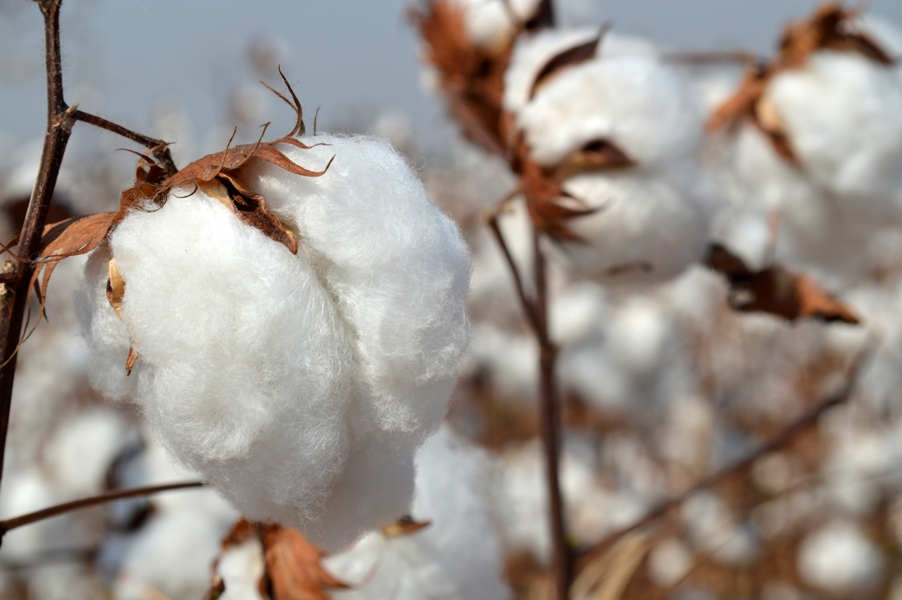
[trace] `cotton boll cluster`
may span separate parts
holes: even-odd
[[[413,491],[413,452],[442,419],[467,341],[465,302],[469,272],[468,253],[455,226],[429,203],[418,180],[402,158],[385,143],[373,139],[318,136],[315,147],[305,151],[285,144],[282,150],[293,163],[324,167],[335,156],[329,170],[319,178],[297,176],[262,161],[242,174],[244,185],[260,195],[300,241],[298,256],[243,222],[203,190],[176,189],[161,208],[131,211],[87,264],[85,327],[96,357],[95,384],[107,397],[129,397],[139,405],[163,443],[251,518],[281,522],[303,529],[314,542],[337,549],[376,525],[389,523],[406,511]],[[119,318],[106,300],[107,264],[112,258],[127,287]],[[123,366],[130,344],[140,356],[130,377]]]
[[[429,600],[479,598],[503,600],[511,597],[511,591],[502,579],[502,549],[488,492],[495,468],[484,452],[475,448],[445,427],[427,441],[417,456],[416,496],[412,509],[414,520],[430,522],[422,531],[396,537],[387,537],[380,533],[371,533],[350,550],[326,559],[326,567],[343,581],[354,583],[357,589],[332,591],[331,596],[337,600],[344,599],[391,597],[401,600],[425,599]]]

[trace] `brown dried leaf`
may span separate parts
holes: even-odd
[[[385,537],[389,538],[405,536],[421,531],[430,525],[432,521],[416,522],[411,516],[405,515],[399,519],[396,523],[382,528],[382,533]]]
[[[542,86],[548,83],[551,79],[567,69],[595,58],[598,46],[608,27],[604,26],[592,40],[560,52],[551,58],[538,72],[530,90],[529,99],[533,98]]]
[[[801,318],[812,318],[828,322],[838,321],[853,324],[860,322],[852,311],[819,288],[812,279],[807,276],[794,273],[778,265],[758,271],[750,270],[742,260],[720,245],[716,244],[711,247],[706,264],[712,269],[724,275],[730,286],[729,303],[734,310],[745,312],[764,312],[792,321]]]
[[[325,590],[348,588],[348,585],[332,576],[322,567],[320,560],[326,553],[307,541],[301,533],[296,530],[282,527],[278,525],[262,525],[262,536],[267,574],[271,587],[273,600],[330,600]]]

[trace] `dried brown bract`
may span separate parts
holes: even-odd
[[[752,270],[739,258],[722,246],[715,244],[711,248],[706,265],[724,276],[731,287],[728,300],[732,309],[743,312],[763,312],[793,321],[800,318],[812,318],[828,322],[838,321],[853,324],[860,322],[851,310],[825,292],[808,276],[794,273],[777,264],[762,270]]]
[[[348,585],[335,578],[324,569],[320,561],[327,553],[308,542],[299,531],[278,525],[253,523],[241,518],[232,528],[223,540],[220,556],[232,548],[254,538],[259,539],[263,548],[264,572],[258,584],[261,595],[275,600],[329,600],[328,589],[347,589]],[[216,565],[211,585],[214,590],[222,581],[215,573]]]

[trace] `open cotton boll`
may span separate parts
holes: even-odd
[[[384,140],[321,136],[313,141],[325,144],[303,152],[286,144],[285,155],[297,164],[325,167],[334,155],[332,166],[321,178],[299,177],[263,161],[247,166],[240,176],[243,186],[259,194],[302,243],[297,255],[239,219],[221,202],[192,187],[173,189],[164,205],[130,212],[110,235],[108,246],[97,249],[87,265],[86,329],[99,368],[93,381],[107,396],[130,396],[141,408],[161,442],[251,519],[277,522],[300,529],[316,544],[328,549],[340,548],[368,529],[389,523],[406,512],[413,494],[413,452],[441,421],[468,341],[466,301],[469,272],[469,255],[455,225],[430,204],[412,169]],[[106,264],[111,255],[125,284],[120,321],[106,301]],[[123,362],[130,344],[140,356],[129,378]]]
[[[568,228],[582,240],[551,246],[577,272],[608,285],[639,286],[667,281],[680,274],[690,265],[702,259],[708,247],[709,212],[703,200],[685,189],[680,177],[649,176],[640,171],[631,170],[608,175],[583,174],[572,177],[564,185],[566,190],[597,211],[587,215],[566,220]]]
[[[869,597],[881,581],[886,561],[877,546],[862,533],[860,528],[853,523],[845,521],[833,521],[807,535],[799,548],[798,567],[802,580],[812,586],[831,593],[841,594],[845,597]]]
[[[854,53],[819,51],[810,56],[804,68],[780,73],[767,89],[763,100],[772,102],[781,119],[793,150],[807,176],[834,194],[837,201],[850,203],[848,216],[877,226],[902,219],[902,132],[902,77],[891,68]]]
[[[424,444],[417,457],[416,497],[412,512],[414,519],[431,522],[423,531],[388,539],[379,533],[372,533],[348,551],[325,559],[324,564],[339,579],[352,584],[357,589],[332,591],[330,596],[337,600],[390,597],[399,600],[460,600],[472,598],[503,600],[511,596],[511,591],[502,578],[503,560],[500,538],[491,514],[488,495],[493,467],[485,453],[466,443],[445,427]]]
[[[596,140],[610,140],[631,158],[645,167],[651,167],[694,154],[700,147],[702,136],[701,111],[694,101],[689,87],[676,69],[663,65],[657,58],[632,54],[608,55],[602,47],[599,57],[569,68],[550,80],[518,115],[517,122],[524,133],[533,161],[542,166],[555,166],[571,153]]]

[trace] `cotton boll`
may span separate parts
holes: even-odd
[[[342,366],[348,363],[330,299],[310,267],[254,229],[246,226],[217,201],[199,192],[185,201],[174,197],[157,211],[133,213],[118,226],[109,242],[128,290],[122,309],[131,337],[138,341],[141,358],[129,378],[137,379],[137,400],[154,429],[177,456],[234,499],[249,516],[264,518],[278,507],[296,506],[297,519],[310,518],[327,494],[330,478],[340,469],[347,443],[340,410],[346,394]],[[119,380],[127,379],[121,354]],[[279,456],[293,456],[293,464],[286,464]],[[93,281],[97,295],[105,284]],[[191,189],[175,192],[182,197]]]
[[[654,167],[678,158],[692,155],[699,149],[701,141],[701,113],[694,101],[686,83],[676,71],[647,56],[609,55],[602,50],[600,57],[570,68],[544,85],[534,99],[521,110],[517,120],[524,134],[533,160],[541,166],[555,166],[572,152],[595,140],[611,140],[631,158],[645,167]]]
[[[486,455],[462,441],[445,428],[427,441],[417,456],[416,499],[413,506],[414,519],[431,521],[427,529],[405,536],[386,538],[377,533],[370,534],[350,550],[326,559],[324,563],[338,578],[349,583],[360,582],[358,589],[332,591],[332,597],[338,599],[392,597],[401,600],[425,599],[430,600],[468,598],[502,599],[510,597],[511,591],[501,578],[502,560],[500,540],[491,514],[487,496],[492,469]]]
[[[589,174],[575,176],[566,182],[565,189],[597,211],[588,215],[567,220],[567,225],[582,241],[562,243],[562,258],[579,273],[609,285],[638,286],[662,282],[671,279],[702,258],[708,246],[708,213],[699,202],[688,200],[679,180],[668,177],[650,177],[638,171],[630,171],[605,176]]]
[[[844,521],[833,521],[806,536],[799,549],[798,566],[802,578],[806,583],[824,591],[849,597],[867,597],[881,581],[884,569],[884,558],[872,541],[867,538],[855,524]]]
[[[811,55],[803,69],[784,72],[777,76],[768,88],[763,100],[771,102],[780,115],[793,149],[807,176],[836,195],[836,201],[849,203],[849,216],[874,225],[885,225],[887,220],[898,221],[902,216],[897,198],[902,191],[902,178],[898,166],[902,161],[902,79],[890,68],[854,53],[821,51]]]
[[[442,418],[468,341],[465,303],[469,271],[468,252],[455,226],[429,202],[410,167],[386,143],[372,139],[319,136],[314,149],[282,148],[294,163],[322,168],[335,156],[329,171],[320,177],[301,178],[263,161],[251,162],[241,174],[242,185],[259,194],[302,243],[297,256],[238,219],[218,201],[191,187],[172,190],[164,206],[131,211],[89,261],[86,329],[100,367],[95,382],[108,396],[132,396],[167,447],[251,519],[277,521],[303,530],[314,543],[336,550],[371,527],[392,522],[407,510],[413,491],[413,453]],[[121,307],[122,324],[105,301],[105,262],[110,252],[127,288]],[[130,377],[126,377],[123,361],[130,344],[140,356]]]
[[[745,209],[763,219],[765,215],[773,214],[779,217],[779,228],[776,243],[776,256],[779,261],[787,266],[810,274],[826,285],[835,286],[851,277],[859,268],[864,255],[860,250],[872,235],[872,231],[848,215],[826,192],[816,186],[798,170],[777,155],[766,138],[750,125],[744,125],[737,136],[735,166],[741,184],[737,193],[741,194]]]

